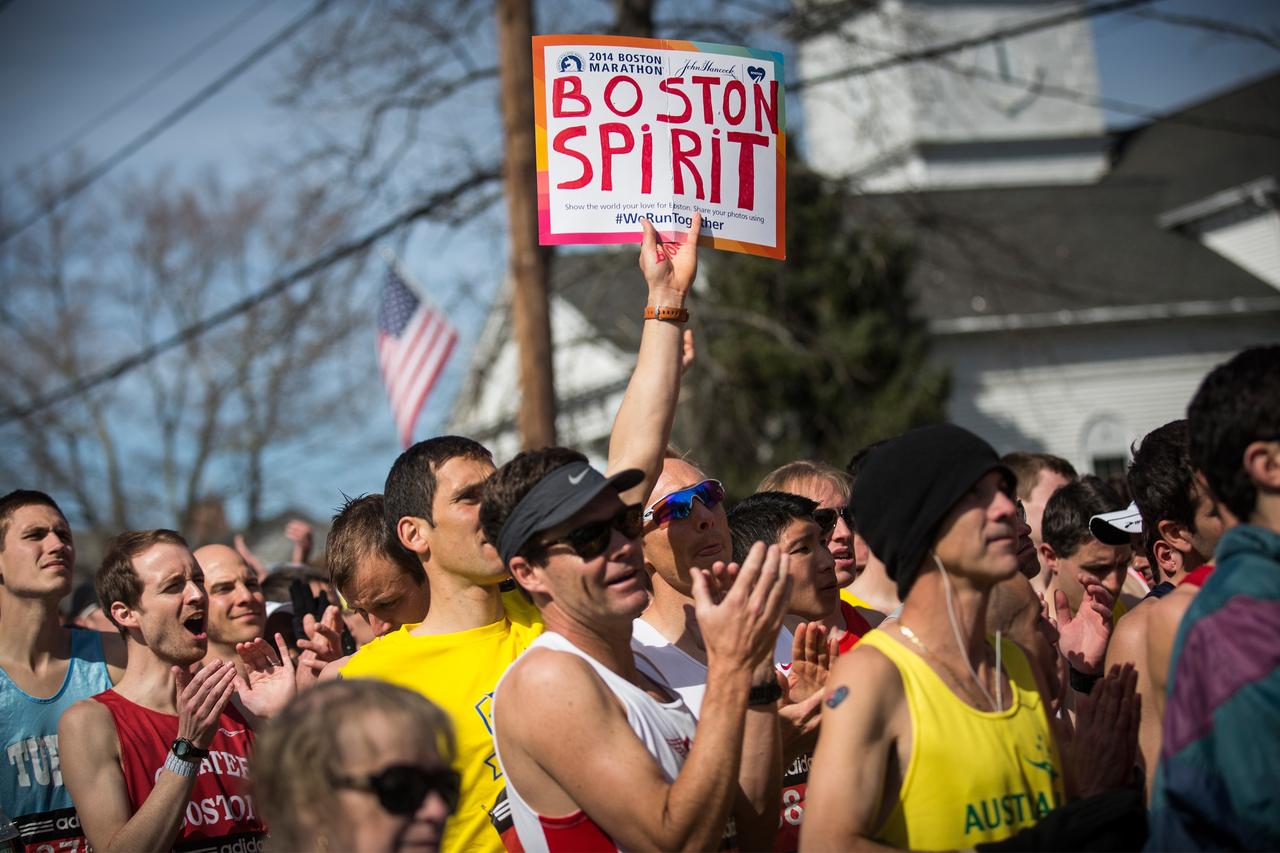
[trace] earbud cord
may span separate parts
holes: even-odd
[[[1002,694],[1000,676],[1001,653],[1000,632],[996,633],[996,684],[998,700],[993,698],[979,677],[970,660],[960,632],[952,600],[952,589],[947,571],[942,561],[935,552],[931,554],[942,575],[946,592],[946,603],[951,627],[965,665],[978,688],[991,706],[999,712],[1003,712]]]

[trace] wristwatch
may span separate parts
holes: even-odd
[[[782,696],[782,689],[775,679],[765,683],[752,686],[749,693],[748,706],[761,706],[775,704]]]
[[[192,741],[181,737],[172,742],[171,749],[172,754],[179,759],[184,761],[194,763],[209,756],[209,751],[196,747]]]

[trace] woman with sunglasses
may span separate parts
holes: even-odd
[[[268,727],[258,739],[251,766],[254,797],[270,828],[269,849],[284,851],[437,851],[447,819],[457,805],[459,780],[451,765],[455,747],[450,723],[442,711],[417,693],[383,682],[357,679],[327,682],[298,696]]]

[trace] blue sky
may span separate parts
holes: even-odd
[[[227,69],[266,37],[311,5],[287,0],[253,3],[237,0],[208,3],[141,0],[14,0],[0,10],[0,182],[7,183],[17,169],[31,165],[97,114],[221,28],[239,20],[227,36],[80,142],[90,163],[105,156]],[[1177,27],[1129,14],[1098,17],[1093,23],[1102,94],[1157,109],[1176,107],[1280,68],[1280,51],[1258,43]],[[218,94],[122,166],[115,174],[145,176],[167,167],[189,176],[213,165],[232,183],[243,179],[260,159],[286,153],[306,129],[301,119],[270,104],[286,47]],[[418,428],[420,438],[438,430],[463,377],[489,296],[501,277],[501,256],[491,248],[500,237],[497,228],[461,239],[439,228],[419,228],[404,249],[404,263],[442,302],[455,304],[463,341]],[[327,452],[316,447],[281,463],[290,476],[275,483],[269,505],[297,504],[319,515],[331,510],[339,492],[376,491],[397,448],[383,398],[373,398],[365,430],[344,438]],[[1280,34],[1280,3],[1267,0],[1162,0],[1152,9],[1224,19]],[[1113,127],[1132,123],[1132,117],[1112,113],[1107,120]],[[474,299],[458,300],[464,290],[474,291]],[[369,353],[372,349],[373,309],[371,305]]]

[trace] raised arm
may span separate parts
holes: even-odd
[[[96,851],[170,850],[181,827],[195,781],[195,774],[181,775],[159,767],[153,789],[136,813],[131,810],[113,718],[106,706],[92,700],[83,700],[66,711],[59,723],[61,767],[65,786],[75,805],[88,842]],[[234,666],[210,664],[185,683],[179,682],[179,737],[185,737],[201,748],[207,748],[216,730],[218,717],[233,691]]]
[[[645,472],[645,480],[621,496],[626,503],[641,502],[647,497],[656,481],[670,433],[679,393],[684,353],[684,323],[653,319],[644,322],[637,362],[615,420],[609,444],[608,474],[635,467]],[[641,247],[639,263],[648,287],[648,306],[655,308],[684,308],[697,271],[697,243],[701,222],[701,216],[695,213],[691,227],[683,243],[659,243],[656,231],[648,220],[644,220],[645,235]]]

